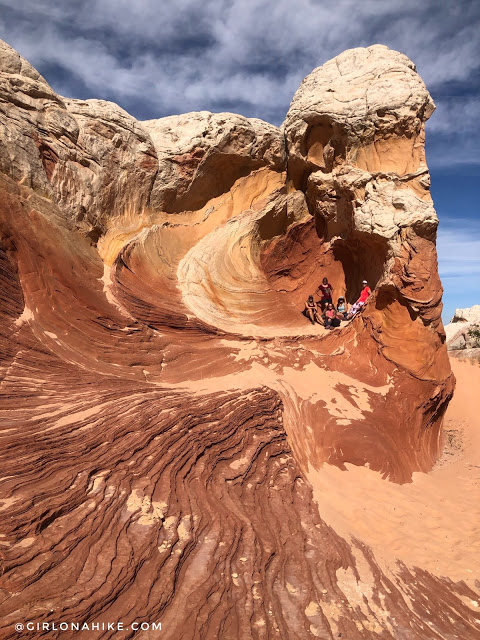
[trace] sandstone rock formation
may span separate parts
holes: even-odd
[[[445,329],[447,340],[447,348],[450,350],[471,349],[478,348],[480,344],[480,340],[473,335],[472,330],[476,329],[480,330],[480,305],[475,305],[470,308],[458,309],[457,308],[452,319]]]
[[[6,44],[1,44],[0,165],[2,439],[0,624],[4,638],[16,638],[15,621],[123,621],[127,630],[114,637],[203,639],[332,638],[478,638],[478,584],[472,571],[472,547],[439,553],[442,532],[433,517],[412,537],[394,517],[392,528],[401,533],[386,549],[372,538],[385,513],[370,527],[365,499],[386,492],[388,504],[409,522],[435,510],[436,476],[426,476],[443,452],[442,421],[454,387],[441,320],[441,293],[435,250],[436,224],[424,151],[424,123],[435,108],[410,59],[381,45],[348,51],[309,75],[296,93],[282,128],[232,114],[194,113],[141,123],[111,102],[61,99],[32,67]],[[365,276],[374,291],[362,314],[336,332],[310,326],[300,311],[324,274],[351,303],[356,297]],[[131,630],[134,621],[162,621],[162,633]],[[476,521],[465,520],[463,534],[468,541],[475,532]],[[90,638],[114,638],[112,631],[92,631]]]

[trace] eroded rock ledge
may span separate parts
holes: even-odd
[[[428,555],[424,566],[410,565],[401,554],[386,563],[364,541],[336,531],[322,519],[322,469],[365,466],[394,483],[409,483],[414,472],[429,472],[442,450],[442,421],[454,384],[446,351],[435,246],[436,222],[424,152],[424,123],[435,107],[411,60],[381,45],[346,52],[309,74],[296,93],[282,128],[232,114],[193,113],[140,123],[112,102],[62,99],[22,57],[4,43],[0,47],[1,324],[3,432],[1,493],[3,574],[0,604],[4,637],[17,637],[12,624],[21,619],[162,620],[162,638],[446,638],[455,630],[464,640],[476,637],[478,613],[466,602],[477,597],[470,583],[436,574]],[[327,274],[336,292],[353,301],[365,276],[374,292],[361,315],[343,329],[328,333],[310,326],[301,314],[304,300]]]

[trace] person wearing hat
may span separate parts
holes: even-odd
[[[352,306],[346,318],[348,320],[354,317],[362,308],[371,294],[371,290],[366,279],[362,281],[363,287],[359,298]]]
[[[337,301],[337,304],[336,309],[337,313],[336,317],[341,320],[346,320],[347,314],[348,314],[348,310],[346,302],[344,297],[339,297]]]

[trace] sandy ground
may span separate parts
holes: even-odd
[[[475,583],[480,577],[480,365],[452,359],[452,368],[457,379],[457,387],[445,420],[445,445],[444,454],[430,474],[415,473],[412,483],[399,485],[383,480],[379,474],[364,467],[348,465],[348,472],[341,471],[336,467],[325,465],[319,470],[311,469],[309,473],[322,518],[339,533],[349,539],[356,538],[370,546],[384,570],[396,572],[399,560],[409,568],[420,567],[439,577],[448,577],[455,581],[463,580],[476,591]]]

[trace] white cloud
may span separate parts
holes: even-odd
[[[447,81],[464,81],[479,67],[480,45],[469,2],[446,3],[443,8],[434,0],[395,0],[385,3],[374,0],[338,0],[333,10],[331,3],[323,0],[219,0],[178,0],[174,3],[153,0],[87,0],[59,4],[51,0],[20,0],[14,9],[4,0],[0,1],[9,11],[2,12],[0,27],[5,38],[36,66],[47,64],[64,67],[72,76],[72,81],[55,85],[55,78],[48,78],[56,89],[61,88],[72,97],[79,79],[92,95],[102,97],[107,94],[130,105],[141,98],[160,113],[217,108],[218,104],[227,103],[261,117],[273,114],[280,120],[302,78],[315,67],[347,48],[381,42],[405,52],[415,61],[427,84],[434,86]]]
[[[480,103],[478,81],[476,96],[448,95],[452,84],[468,86],[470,94],[480,68],[479,9],[472,2],[439,3],[434,0],[391,0],[382,4],[376,0],[337,0],[334,7],[325,0],[234,0],[178,0],[174,2],[152,0],[75,0],[60,4],[51,0],[18,0],[15,6],[5,0],[0,0],[0,34],[45,75],[56,91],[69,97],[98,97],[115,101],[141,119],[197,110],[230,110],[280,124],[303,77],[314,68],[347,48],[380,42],[404,52],[412,58],[436,100],[437,109],[427,125],[428,162],[432,168],[475,163],[480,166],[480,130],[477,125]]]
[[[480,219],[460,218],[442,218],[438,233],[437,247],[439,266],[439,272],[444,289],[444,306],[443,319],[445,323],[449,322],[456,308],[465,308],[480,303]]]
[[[480,291],[480,220],[461,218],[456,219],[448,218],[439,226],[437,242],[437,249],[439,261],[439,272],[443,282],[457,280],[457,287],[463,291],[474,290]]]
[[[436,104],[437,108],[427,125],[428,129],[431,133],[439,133],[451,135],[467,134],[469,135],[476,134],[478,127],[478,122],[480,114],[480,95],[478,96],[442,96],[436,100]]]
[[[427,158],[430,168],[446,168],[458,165],[478,164],[480,174],[480,131],[478,124],[480,113],[480,96],[442,96],[436,100],[437,108],[426,126],[427,136]]]

